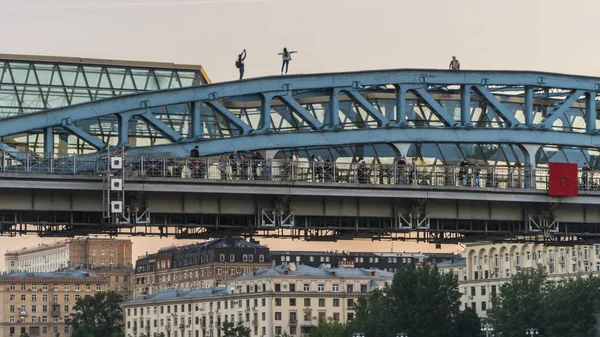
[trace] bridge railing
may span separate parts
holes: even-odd
[[[323,161],[260,160],[220,158],[125,156],[125,173],[129,178],[144,177],[166,177],[184,179],[247,180],[274,181],[288,183],[295,182],[379,185],[408,185],[483,187],[548,190],[549,170],[545,168],[533,168],[498,166],[414,165],[406,165],[369,163],[342,163]],[[7,173],[53,174],[66,175],[99,175],[106,172],[108,159],[106,154],[77,155],[61,157],[31,153],[22,153],[0,152],[0,172]],[[578,176],[579,190],[600,191],[600,177],[595,177],[594,173],[579,171]]]

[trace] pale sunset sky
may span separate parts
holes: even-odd
[[[237,79],[237,70],[234,65],[238,53],[247,48],[246,78],[279,74],[282,59],[277,54],[283,47],[298,51],[290,65],[291,74],[399,68],[447,68],[452,55],[457,55],[463,69],[531,70],[600,76],[600,47],[593,38],[600,6],[598,0],[574,0],[567,2],[556,0],[424,0],[418,1],[396,0],[0,0],[1,53],[42,55],[202,64],[214,82]],[[391,251],[392,243],[362,241],[329,243],[305,243],[298,241],[260,240],[274,249]],[[156,251],[158,247],[191,242],[152,238],[134,238],[134,256]],[[29,236],[13,238],[0,237],[0,252],[55,240]],[[432,245],[409,243],[394,243],[394,251],[436,251]],[[440,251],[459,251],[459,246],[445,245]],[[4,270],[4,259],[0,258],[0,270]]]

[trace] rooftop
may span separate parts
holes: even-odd
[[[437,264],[437,267],[440,268],[462,267],[466,266],[466,259],[464,258],[453,258],[455,259],[447,260]]]
[[[285,264],[287,265],[278,265],[270,268],[258,270],[255,273],[243,275],[233,280],[240,280],[260,278],[279,276],[307,277],[328,278],[370,278],[374,277],[385,278],[392,278],[395,273],[380,270],[356,268],[337,268],[313,267],[305,265]]]
[[[102,277],[84,270],[74,270],[76,271],[60,272],[15,272],[7,274],[0,275],[0,280],[15,279],[80,279],[105,279]]]
[[[26,247],[19,249],[10,251],[6,251],[5,255],[16,255],[24,253],[50,249],[66,245],[72,242],[83,241],[104,241],[106,240],[118,242],[132,242],[128,239],[116,239],[105,237],[79,237],[70,239],[60,240],[49,244],[41,243],[36,246]]]
[[[227,294],[227,288],[223,287],[214,287],[212,288],[207,288],[187,290],[175,289],[160,292],[142,297],[126,302],[125,304],[147,303],[148,302],[162,301],[176,299],[187,299],[205,297],[215,297],[222,296]]]

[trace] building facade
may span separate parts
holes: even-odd
[[[272,265],[269,249],[254,241],[248,241],[238,238],[222,238],[206,242],[179,247],[169,247],[161,249],[157,253],[146,255],[137,260],[135,272],[135,296],[139,297],[174,288],[188,289],[199,288],[211,288],[220,282],[229,280],[250,272],[267,267]]]
[[[77,238],[60,241],[50,244],[40,244],[34,247],[28,247],[14,251],[6,251],[5,256],[6,270],[8,273],[15,272],[50,272],[65,268],[110,269],[132,268],[132,244],[131,240],[126,240],[106,238],[94,238],[87,237],[83,238]]]
[[[32,273],[18,272],[0,275],[0,336],[20,336],[25,333],[29,335],[42,337],[69,336],[72,332],[68,323],[74,313],[73,308],[79,298],[100,291],[107,291],[109,279],[81,270],[67,272],[50,272]]]
[[[410,265],[419,265],[425,263],[435,263],[460,257],[450,253],[428,253],[390,252],[391,253],[379,252],[319,251],[271,251],[271,257],[276,264],[294,263],[317,267],[324,265],[333,268],[344,267],[370,269],[376,269],[393,272]]]
[[[600,244],[571,246],[548,246],[541,244],[525,244],[517,243],[483,244],[470,244],[462,253],[462,258],[438,264],[440,271],[446,273],[453,273],[459,282],[459,289],[462,294],[461,302],[464,308],[469,307],[475,309],[480,316],[486,316],[492,309],[492,300],[499,292],[500,286],[506,282],[521,269],[542,266],[546,269],[549,278],[556,278],[580,274],[585,275],[600,274]]]
[[[343,323],[354,319],[356,299],[392,281],[393,273],[379,270],[371,270],[352,268],[318,268],[290,263],[249,273],[225,282],[221,287],[188,290],[172,289],[135,299],[124,304],[126,336],[138,337],[163,333],[168,337],[224,337],[221,330],[222,324],[226,321],[244,325],[249,328],[253,337],[272,337],[279,334],[300,335],[325,322],[338,322]]]
[[[62,270],[69,270],[79,268],[87,270],[109,279],[110,283],[108,289],[115,291],[123,296],[126,301],[133,298],[132,244],[131,240],[121,240],[105,238],[77,238],[60,241],[50,244],[40,244],[36,246],[13,251],[5,252],[6,273],[21,272],[50,272]]]

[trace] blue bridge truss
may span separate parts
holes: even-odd
[[[24,134],[43,137],[44,153],[57,152],[56,134],[67,135],[67,139],[77,139],[78,146],[71,151],[82,153],[104,150],[109,146],[126,146],[128,154],[184,156],[197,144],[203,157],[234,151],[263,150],[270,156],[282,149],[383,143],[392,145],[398,155],[407,155],[411,146],[423,143],[488,144],[511,144],[521,151],[516,161],[522,161],[525,166],[535,166],[537,152],[543,147],[574,148],[584,152],[583,159],[595,165],[595,151],[599,146],[597,112],[597,93],[600,88],[600,78],[529,72],[410,70],[387,70],[344,73],[269,77],[131,94],[96,101],[12,116],[0,120],[0,137],[7,140]]]

